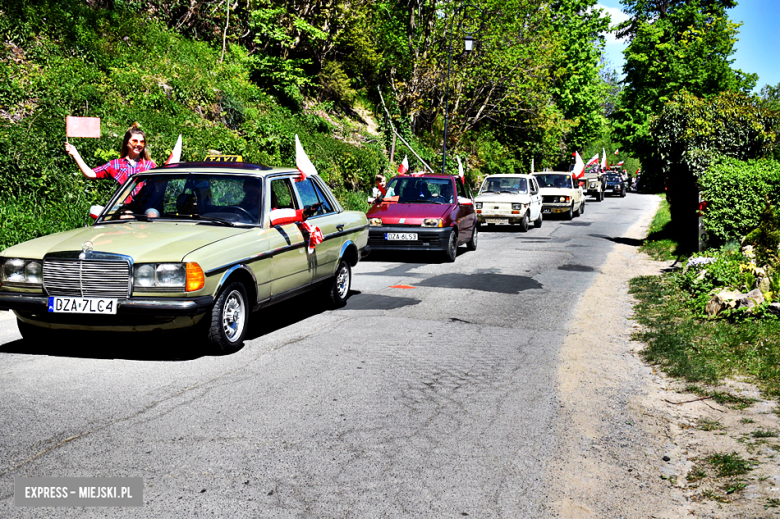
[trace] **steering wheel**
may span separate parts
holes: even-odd
[[[230,205],[232,206],[227,206],[226,209],[236,210],[236,212],[240,212],[244,214],[250,221],[254,221],[256,218],[244,208],[236,205]]]

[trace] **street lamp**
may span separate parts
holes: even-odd
[[[465,3],[460,9],[456,7],[452,16],[454,18],[450,23],[450,31],[448,61],[447,78],[444,101],[445,107],[443,154],[442,174],[446,174],[446,151],[448,120],[448,97],[451,67],[453,28],[454,19],[460,10],[465,13],[463,17],[458,24],[458,29],[464,36],[464,47],[466,52],[472,51],[474,42],[474,34],[478,34],[481,30],[483,25],[484,13],[483,9],[471,3]],[[479,14],[479,24],[475,29],[474,22],[474,15],[476,10]],[[464,31],[464,22],[466,26]]]

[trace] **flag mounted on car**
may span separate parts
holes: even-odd
[[[402,175],[406,173],[409,170],[408,157],[406,154],[401,164],[398,169],[398,173]]]
[[[170,156],[164,164],[172,164],[179,163],[181,158],[182,148],[182,136],[180,133]]]
[[[584,175],[585,166],[583,161],[581,157],[578,152],[575,152],[575,163],[574,167],[572,171],[572,175],[574,179],[581,179]]]
[[[295,135],[296,155],[296,166],[301,175],[296,181],[304,181],[308,176],[318,174],[315,167],[304,150],[297,134]]]

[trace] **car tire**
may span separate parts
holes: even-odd
[[[598,201],[601,202],[604,200],[605,196],[605,194],[603,190],[599,192]]]
[[[578,209],[578,216],[582,216],[584,214],[585,208],[585,202],[584,198],[583,198]]]
[[[565,219],[568,220],[572,220],[574,216],[574,208],[573,210],[574,205],[573,202],[572,204],[569,209],[569,210],[565,215]]]
[[[339,263],[335,276],[328,292],[328,303],[335,308],[340,308],[346,305],[351,285],[351,268],[349,264],[346,260],[342,259]]]
[[[59,336],[61,336],[61,331],[40,327],[26,323],[17,318],[17,327],[25,342],[34,343],[46,343],[59,340]]]
[[[218,351],[225,354],[234,352],[241,348],[248,328],[249,320],[249,311],[247,295],[243,284],[234,281],[220,293],[212,309],[207,333],[207,337],[210,344],[218,349]]]
[[[543,216],[541,212],[540,210],[540,212],[537,219],[534,222],[534,226],[535,228],[539,228],[542,226],[543,220]]]
[[[626,197],[626,192],[624,189],[621,193],[621,198]]]
[[[522,232],[527,232],[529,228],[529,217],[527,211],[523,216],[523,217],[519,224],[521,233]]]
[[[477,249],[478,235],[478,227],[474,225],[473,232],[471,238],[467,243],[466,246],[467,246],[467,250],[471,251],[475,251]]]
[[[457,233],[453,228],[450,232],[448,239],[448,243],[447,248],[445,251],[445,258],[447,262],[455,262],[457,255]]]

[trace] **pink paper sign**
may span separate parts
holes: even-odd
[[[66,137],[100,138],[100,118],[94,117],[78,117],[66,116]]]

